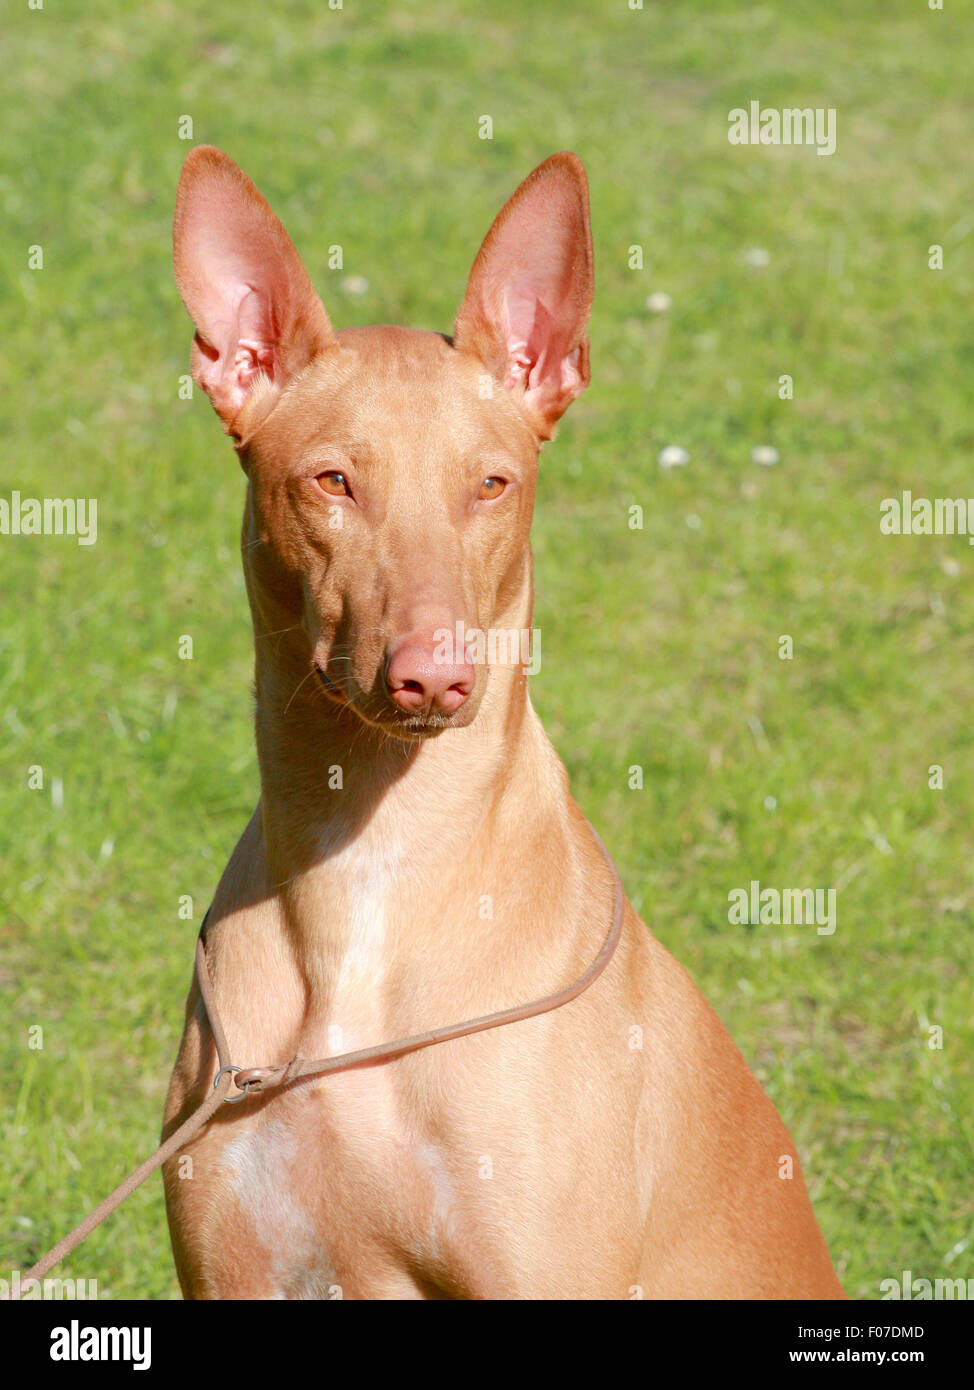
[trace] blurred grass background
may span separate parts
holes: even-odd
[[[192,336],[170,274],[170,221],[178,172],[191,142],[216,143],[242,163],[286,223],[338,326],[389,321],[449,331],[478,242],[505,198],[542,157],[565,146],[582,155],[591,183],[597,278],[591,384],[544,455],[535,529],[537,612],[545,659],[533,693],[585,810],[613,850],[634,903],[716,1006],[793,1131],[839,1274],[853,1297],[877,1298],[883,1277],[974,1277],[972,1158],[971,551],[963,537],[883,537],[878,504],[887,495],[968,496],[971,487],[972,406],[969,5],[837,0],[660,4],[440,0],[214,5],[91,1],[82,8],[9,11],[5,23],[0,262],[2,306],[0,494],[98,498],[98,544],[0,536],[0,1141],[0,1273],[25,1268],[155,1146],[200,916],[258,794],[250,710],[251,644],[237,545],[244,480],[204,398],[177,399]],[[102,1297],[176,1297],[160,1185],[153,1179],[58,1271],[98,1280]],[[728,145],[728,111],[755,98],[764,106],[836,107],[838,152]],[[838,887],[838,929],[729,926],[727,893],[754,878],[764,885]],[[689,466],[664,471],[656,456],[669,443],[689,450]],[[757,444],[779,450],[774,468],[750,461]],[[344,269],[327,270],[328,246],[344,247]],[[44,270],[27,269],[29,246],[43,246]],[[668,313],[648,311],[652,292],[672,297]],[[944,270],[927,268],[932,243],[944,246]],[[794,660],[778,659],[779,635],[793,636]],[[194,660],[176,658],[181,635],[193,636]],[[193,921],[177,917],[180,895],[193,896]],[[794,400],[778,399],[781,375],[794,377]],[[929,765],[944,767],[943,790],[928,787]],[[30,766],[44,768],[44,790],[28,789]],[[628,789],[631,764],[646,772],[642,791]],[[44,1050],[27,1048],[28,1028],[40,1024]],[[643,530],[628,529],[630,506],[644,508]]]

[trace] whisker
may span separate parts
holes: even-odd
[[[271,637],[285,634],[296,630],[301,627],[301,623],[296,623],[288,627],[278,630],[263,632],[255,634],[258,639],[262,640]]]
[[[294,699],[307,680],[316,673],[313,665],[296,687],[285,707],[283,713],[285,716]]]

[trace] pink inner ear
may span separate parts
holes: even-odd
[[[253,285],[241,284],[232,297],[237,298],[236,324],[229,333],[227,359],[224,370],[228,370],[236,387],[245,393],[261,372],[271,380],[275,379],[278,353],[277,335],[273,322],[273,305],[269,296]]]
[[[275,345],[268,307],[257,290],[245,284],[229,285],[224,282],[221,302],[206,328],[210,341],[205,340],[197,333],[195,342],[199,353],[199,383],[208,394],[220,396],[239,407],[258,374],[274,380],[277,366]]]
[[[562,361],[568,347],[563,327],[542,299],[542,293],[557,293],[550,284],[541,289],[522,282],[508,290],[504,305],[508,325],[507,342],[509,362],[505,386],[510,387],[523,380],[527,391],[540,391],[550,377],[560,384],[562,380]]]
[[[574,156],[564,153],[551,157],[528,177],[498,215],[475,260],[455,328],[456,345],[474,351],[506,388],[524,387],[524,404],[541,438],[551,438],[553,425],[588,382],[588,347],[585,330],[592,302],[592,258],[584,172]]]
[[[249,179],[223,153],[201,145],[188,156],[180,182],[174,226],[174,263],[180,292],[196,328],[192,371],[228,428],[241,411],[258,378],[266,378],[278,389],[303,368],[316,352],[333,343],[332,327],[284,228]]]
[[[280,262],[262,229],[254,226],[250,209],[243,209],[243,214],[232,208],[225,224],[203,225],[197,250],[198,264],[205,268],[198,325],[205,342],[216,351],[217,357],[201,385],[220,384],[243,396],[261,371],[273,380],[279,354],[280,308],[275,314],[275,302],[286,304],[288,289],[286,275],[275,274]]]
[[[506,338],[508,365],[504,385],[508,390],[523,380],[526,392],[543,404],[566,395],[570,398],[579,393],[585,385],[578,367],[579,352],[570,353],[564,324],[546,306],[541,294],[557,299],[558,289],[550,283],[539,288],[523,281],[509,288],[503,300],[507,329]]]
[[[508,288],[503,299],[504,316],[506,321],[506,344],[508,359],[508,368],[504,383],[507,389],[524,380],[526,387],[532,376],[537,377],[544,354],[545,342],[550,333],[551,318],[532,287],[522,282]]]

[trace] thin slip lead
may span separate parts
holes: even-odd
[[[206,957],[204,933],[210,911],[204,917],[196,943],[196,970],[201,997],[220,1063],[211,1091],[203,1102],[165,1142],[23,1276],[18,1294],[4,1293],[0,1298],[18,1302],[28,1281],[40,1280],[206,1124],[221,1104],[242,1102],[252,1090],[259,1093],[286,1086],[299,1079],[314,1075],[327,1075],[369,1064],[390,1061],[432,1045],[531,1018],[568,1003],[580,995],[604,972],[619,942],[625,915],[625,893],[617,868],[595,828],[586,822],[611,872],[614,891],[614,905],[611,926],[596,957],[584,973],[567,988],[533,1002],[374,1047],[309,1062],[296,1054],[288,1063],[240,1070],[231,1063],[226,1036],[216,1007]],[[233,1098],[227,1095],[232,1077],[241,1094]]]

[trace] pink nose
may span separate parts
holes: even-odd
[[[447,663],[437,658],[435,652],[438,644],[424,634],[413,633],[403,638],[394,645],[388,657],[385,680],[390,699],[402,710],[411,714],[434,713],[448,715],[455,713],[473,690],[475,679],[474,668],[468,663]]]

